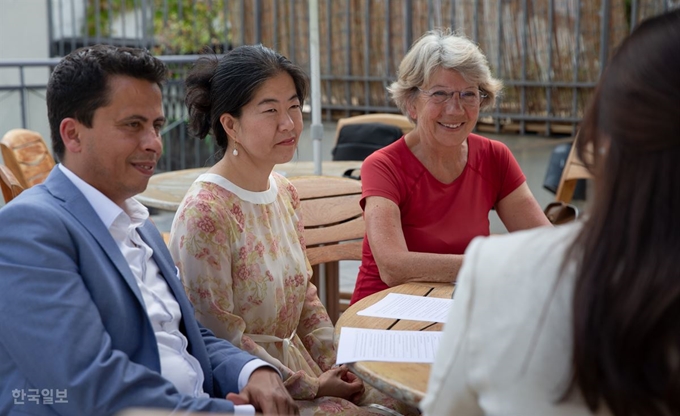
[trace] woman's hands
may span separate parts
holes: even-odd
[[[338,397],[352,401],[356,400],[364,393],[364,387],[363,383],[357,376],[350,372],[346,366],[342,365],[331,369],[321,374],[319,378],[319,387],[317,393],[317,397],[326,396]]]

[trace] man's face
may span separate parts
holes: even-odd
[[[162,151],[160,131],[165,122],[161,91],[157,84],[141,79],[124,76],[111,76],[108,84],[110,101],[107,106],[98,108],[94,114],[91,129],[75,121],[77,136],[76,144],[68,150],[65,165],[84,180],[120,206],[127,199],[145,190],[149,179],[152,175]]]

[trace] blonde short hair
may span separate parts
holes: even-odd
[[[492,77],[487,59],[478,46],[464,36],[455,34],[449,29],[442,30],[436,29],[426,33],[414,43],[401,62],[398,71],[398,79],[387,88],[393,99],[404,115],[408,115],[407,107],[415,100],[418,94],[418,88],[426,85],[435,71],[440,68],[456,70],[468,82],[475,84],[488,96],[482,103],[481,108],[485,109],[493,107],[502,87],[502,82]]]

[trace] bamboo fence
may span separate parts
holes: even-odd
[[[319,5],[320,49],[320,66],[322,77],[322,104],[328,115],[337,116],[372,111],[397,111],[386,92],[387,85],[395,79],[398,65],[411,43],[428,30],[435,27],[450,28],[476,41],[487,56],[493,74],[506,83],[502,99],[489,119],[511,124],[514,116],[528,115],[537,120],[565,120],[574,124],[581,116],[603,67],[602,57],[608,58],[620,42],[630,31],[630,5],[621,0],[610,0],[609,5],[608,27],[603,27],[603,0],[460,0],[456,1],[380,0],[321,0]],[[304,67],[310,63],[307,1],[260,0],[251,2],[233,1],[228,8],[232,10],[231,39],[236,44],[260,42],[276,49]],[[663,11],[659,0],[636,1],[636,21]],[[603,38],[607,43],[603,55]]]

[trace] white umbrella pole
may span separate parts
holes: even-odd
[[[311,90],[311,112],[312,116],[311,135],[313,146],[314,174],[317,175],[322,175],[322,149],[323,127],[321,120],[321,103],[319,53],[319,35],[318,12],[318,0],[309,0],[309,26],[310,56]]]

